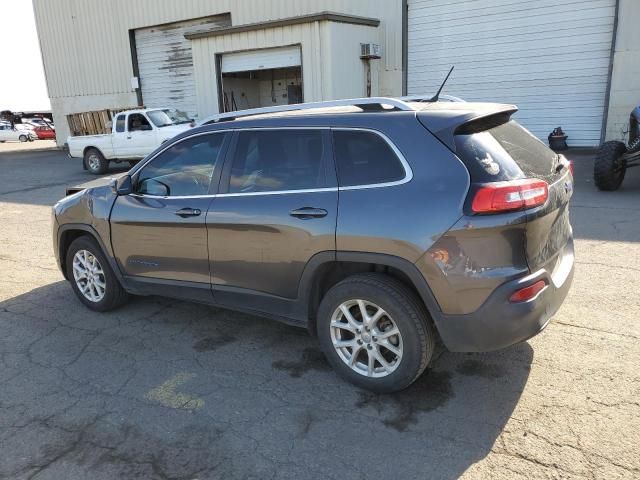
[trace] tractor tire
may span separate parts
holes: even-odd
[[[599,149],[596,156],[594,168],[594,180],[598,189],[604,191],[616,191],[620,186],[624,178],[626,169],[623,160],[621,160],[621,156],[628,151],[624,143],[616,141],[611,141],[603,144]]]

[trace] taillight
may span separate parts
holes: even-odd
[[[538,295],[547,285],[546,280],[541,280],[529,286],[516,291],[512,294],[510,298],[510,302],[515,303],[527,301],[532,299]]]
[[[512,181],[490,183],[482,186],[476,191],[472,203],[472,211],[475,213],[497,213],[524,209],[539,206],[544,204],[548,197],[548,184],[544,181],[537,179],[525,179]]]

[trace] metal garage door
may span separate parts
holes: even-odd
[[[222,57],[221,69],[223,73],[241,72],[281,68],[301,66],[301,51],[299,45],[257,50],[225,54]]]
[[[408,33],[408,93],[421,94],[434,92],[452,64],[456,67],[444,92],[470,100],[514,103],[521,109],[516,118],[543,140],[557,126],[561,126],[569,136],[569,145],[580,146],[596,145],[600,142],[614,24],[615,0],[569,0],[562,2],[555,0],[436,0],[409,0]]]
[[[174,107],[185,111],[194,116],[197,112],[194,73],[191,42],[184,37],[185,33],[192,33],[230,25],[230,15],[221,15],[139,29],[135,31],[135,37],[140,83],[143,98],[143,102],[146,107]]]

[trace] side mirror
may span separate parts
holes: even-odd
[[[125,175],[120,177],[112,182],[112,190],[115,194],[120,196],[124,195],[128,195],[132,193],[133,189],[133,185],[132,180],[130,175]]]

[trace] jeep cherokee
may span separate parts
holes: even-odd
[[[308,328],[317,337],[326,357],[338,373],[358,386],[379,392],[399,391],[414,382],[429,364],[437,337],[450,351],[469,352],[496,350],[528,339],[542,330],[565,298],[572,282],[574,256],[568,205],[574,186],[569,161],[557,155],[511,118],[518,109],[511,105],[382,98],[370,98],[223,114],[170,140],[123,176],[85,188],[70,189],[69,195],[54,206],[53,239],[58,264],[81,302],[94,311],[109,311],[123,304],[129,295],[159,295],[190,300],[273,318]]]

